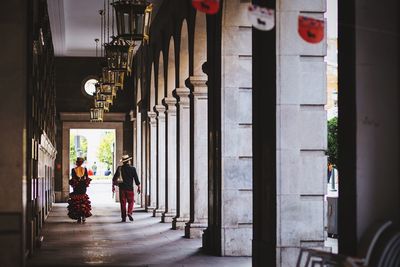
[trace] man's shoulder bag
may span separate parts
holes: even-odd
[[[123,183],[123,181],[121,167],[118,167],[117,172],[118,172],[117,175],[116,183],[119,184]]]

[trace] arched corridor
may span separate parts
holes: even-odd
[[[362,0],[84,0],[14,0],[1,3],[0,21],[0,82],[2,97],[0,108],[0,245],[0,267],[49,266],[217,266],[294,267],[301,252],[312,250],[342,259],[364,258],[365,240],[376,223],[400,221],[400,78],[400,51],[399,0],[383,0],[379,4]],[[89,180],[85,175],[78,177],[71,169],[79,155],[71,152],[71,129],[107,129],[115,131],[115,142],[103,145],[112,160],[102,159],[92,151],[78,161],[88,168],[115,168],[119,164],[126,166],[120,185],[110,171],[101,182],[94,179],[88,193],[93,201],[93,216],[83,225],[68,219],[66,203],[77,195],[70,187],[72,172],[83,188],[76,198],[87,202],[79,206],[87,212],[89,206],[84,191]],[[129,199],[135,194],[135,221],[122,223],[128,214],[119,211],[118,201],[124,190]],[[337,9],[336,37],[330,40],[326,30],[329,25],[327,1]],[[327,118],[329,90],[335,94],[336,115],[332,138]],[[334,144],[335,166],[329,161],[331,136]],[[334,194],[326,194],[330,177],[333,188]],[[327,77],[330,73],[335,76],[332,89]],[[116,195],[111,198],[112,182],[117,186]],[[77,221],[86,219],[89,214],[72,217]],[[328,45],[336,60],[330,61]],[[93,139],[84,143],[100,142]]]

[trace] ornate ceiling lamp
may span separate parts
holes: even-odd
[[[99,91],[97,91],[95,96],[94,99],[94,104],[95,108],[101,108],[105,111],[103,112],[109,112],[110,107],[112,104],[113,103],[109,101],[109,97],[105,94],[104,94]]]
[[[104,48],[107,67],[102,69],[101,77],[99,82],[96,86],[96,93],[94,99],[94,108],[91,108],[90,113],[91,121],[99,122],[103,121],[104,112],[108,112],[111,105],[112,105],[118,89],[123,89],[125,75],[132,72],[133,59],[142,42],[148,42],[149,38],[149,31],[153,5],[143,0],[127,0],[111,1],[116,15],[116,19],[118,36],[114,38],[114,12],[112,12],[112,35],[110,43],[105,43],[106,38],[110,40],[109,28],[110,14],[110,0],[104,0],[104,9],[99,11],[101,18],[101,44],[104,43]],[[96,39],[96,57],[97,55],[97,45],[98,39]]]
[[[110,71],[117,72],[125,72],[129,74],[131,73],[132,69],[134,55],[137,53],[138,47],[123,39],[117,37],[113,37],[112,41],[105,45],[105,54],[107,62],[108,68]]]
[[[152,6],[153,5],[143,0],[120,0],[112,3],[116,16],[116,20],[118,36],[116,37],[112,37],[112,41],[105,45],[105,50],[106,58],[109,70],[116,72],[125,72],[130,75],[132,71],[133,59],[138,49],[143,41],[147,42],[149,39],[149,29],[151,20]],[[112,30],[114,30],[114,21],[112,18]]]
[[[108,107],[113,104],[114,99],[116,98],[117,92],[117,88],[112,84],[107,84],[102,82],[102,79],[99,80],[101,81],[97,84],[96,85],[96,91],[95,102],[98,101],[104,101],[108,103]],[[109,108],[105,108],[105,112],[109,112]]]
[[[93,122],[103,122],[104,116],[104,109],[100,108],[91,108],[90,111],[90,121]]]
[[[118,33],[118,37],[125,40],[136,41],[138,46],[143,41],[149,41],[149,31],[151,20],[151,15],[153,7],[152,3],[148,3],[144,0],[119,0],[111,4],[114,8],[116,16],[117,29]]]
[[[123,89],[125,76],[125,72],[123,71],[112,70],[107,67],[102,69],[102,77],[103,83],[112,85],[116,87],[118,89]]]

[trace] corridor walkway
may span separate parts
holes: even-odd
[[[94,203],[93,208],[93,216],[87,219],[86,224],[78,224],[69,219],[66,214],[66,204],[54,204],[52,211],[46,222],[43,233],[45,238],[42,247],[28,262],[28,266],[111,266],[115,267],[122,266],[216,266],[243,267],[251,266],[251,258],[217,257],[205,255],[200,251],[201,239],[191,240],[182,237],[183,232],[170,230],[170,224],[159,223],[159,218],[154,218],[149,214],[139,210],[134,215],[135,222],[120,223],[118,203],[100,204]]]

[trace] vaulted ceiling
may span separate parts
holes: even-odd
[[[96,48],[95,37],[100,39],[101,33],[101,18],[98,11],[104,8],[104,0],[48,0],[48,9],[55,53],[56,56],[77,57],[96,56]],[[158,8],[161,4],[162,0],[147,1],[154,4],[153,18],[155,17]],[[112,1],[105,0],[106,3]]]

